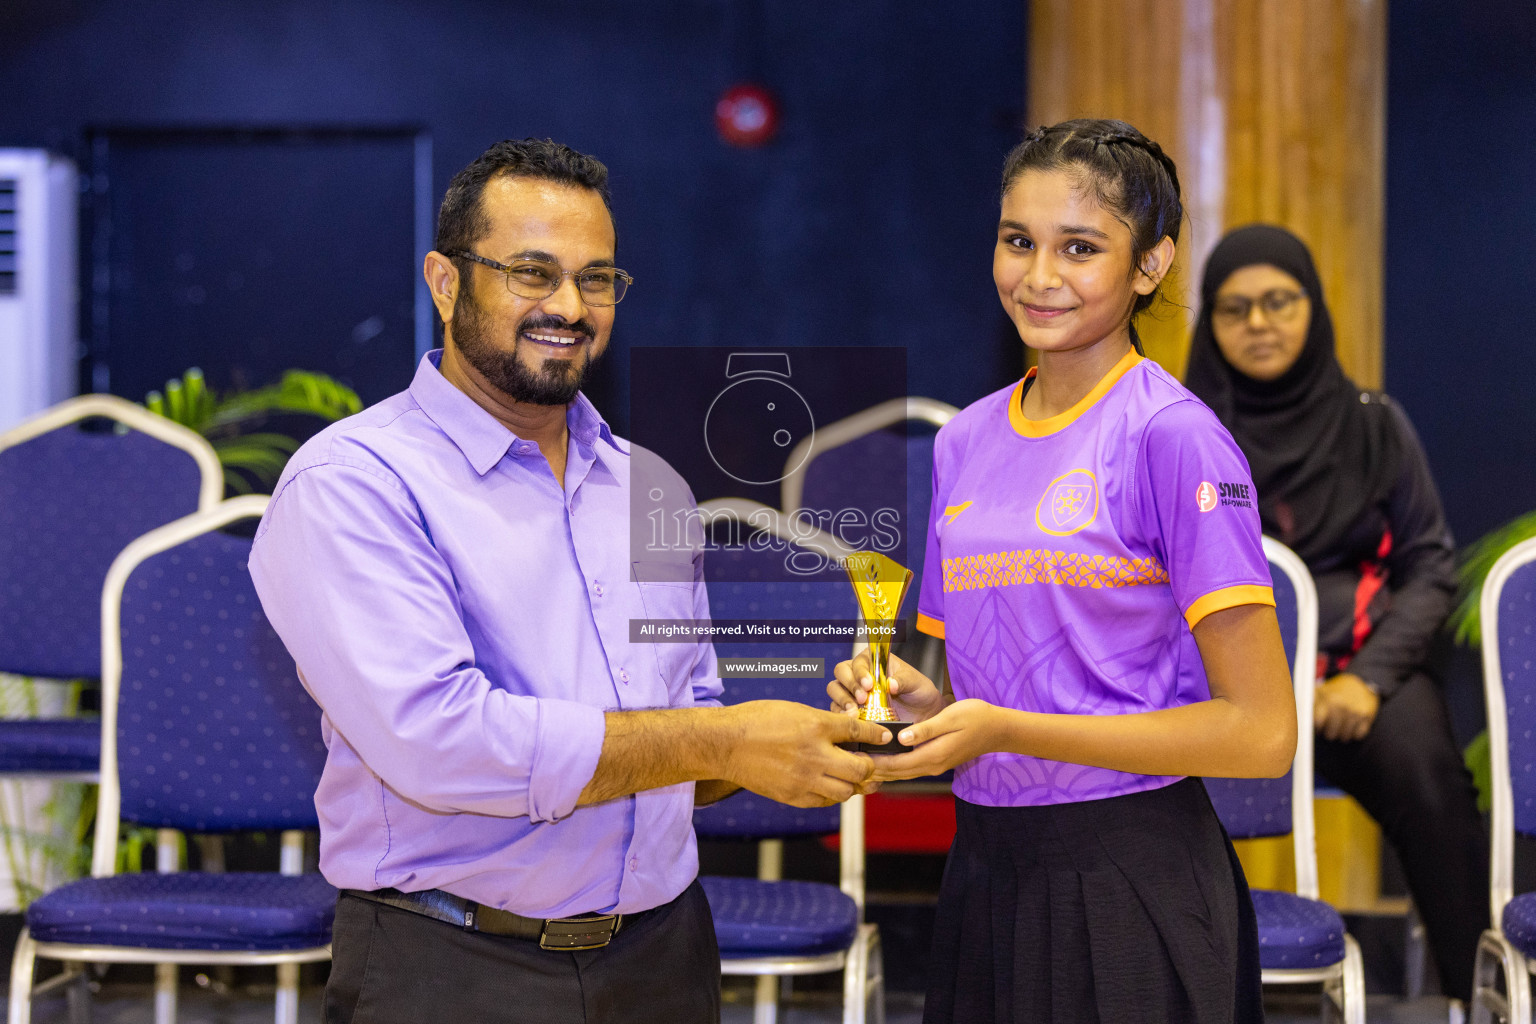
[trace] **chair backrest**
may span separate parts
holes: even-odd
[[[96,677],[100,671],[99,601],[108,566],[130,541],[162,524],[218,503],[223,491],[222,469],[210,444],[196,433],[122,399],[106,395],[90,395],[66,401],[0,435],[0,670],[56,678]],[[85,430],[81,420],[103,417],[128,429]]]
[[[788,552],[796,549],[836,558],[848,553],[832,537],[800,528],[792,531],[776,509],[740,498],[702,503],[701,509],[715,525],[732,520],[756,527],[758,534],[781,541],[782,545],[738,544],[711,548],[705,555],[704,570],[713,620],[751,619],[856,621],[859,613],[852,586],[831,571],[803,581],[785,577],[784,566]],[[798,808],[744,791],[694,812],[696,833],[705,838],[772,839],[840,833],[843,890],[863,906],[863,797],[857,797],[831,808]],[[824,666],[821,676],[796,678],[769,677],[724,679],[723,703],[733,704],[762,699],[798,701],[824,710],[828,705],[826,688],[836,664],[864,645],[841,640],[782,643],[748,640],[715,641],[717,658],[821,658]]]
[[[907,602],[914,607],[918,592],[931,502],[934,432],[960,411],[944,402],[918,397],[893,399],[818,429],[793,449],[785,464],[798,470],[786,475],[781,484],[781,507],[790,516],[802,508],[818,512],[860,511],[867,519],[882,508],[897,508],[903,516],[899,526],[905,544],[901,559],[917,573]],[[905,484],[891,467],[905,467]]]
[[[1514,834],[1536,835],[1536,538],[1516,545],[1496,562],[1484,580],[1480,606],[1485,691],[1491,767],[1491,919],[1494,929],[1500,926],[1503,909],[1513,896]]]
[[[133,542],[112,564],[101,599],[103,690],[101,786],[92,873],[111,875],[119,817],[150,826],[206,833],[242,830],[292,830],[318,827],[313,798],[326,757],[318,708],[300,684],[293,660],[264,615],[247,569],[251,540],[219,531],[232,522],[262,515],[269,498],[246,495],[169,524]]]
[[[1223,826],[1233,838],[1251,838],[1291,834],[1293,839],[1297,894],[1316,900],[1318,893],[1313,805],[1313,743],[1312,712],[1316,674],[1318,615],[1315,585],[1305,565],[1293,551],[1268,536],[1262,540],[1271,571],[1276,608],[1284,648],[1290,665],[1298,718],[1298,743],[1290,772],[1279,779],[1205,779],[1206,788]]]

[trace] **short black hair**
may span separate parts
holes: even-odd
[[[612,205],[608,185],[608,170],[600,160],[549,139],[526,138],[522,140],[504,140],[493,145],[455,175],[449,184],[439,210],[434,248],[444,254],[455,250],[472,251],[474,246],[491,228],[481,204],[482,193],[489,182],[501,176],[537,178],[595,191],[602,199],[612,218]],[[468,272],[468,261],[453,258],[462,275]]]
[[[1082,184],[1098,203],[1130,227],[1133,244],[1133,268],[1139,268],[1144,257],[1166,236],[1177,243],[1183,215],[1180,187],[1175,164],[1157,144],[1125,121],[1109,119],[1076,119],[1037,129],[1012,150],[1005,161],[1001,191],[1006,196],[1021,175],[1029,170],[1076,170],[1082,174]],[[1132,315],[1149,307],[1158,295],[1157,291],[1136,298]]]

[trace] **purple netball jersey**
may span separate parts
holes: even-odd
[[[968,406],[937,434],[932,513],[917,628],[944,638],[954,694],[1031,712],[1110,715],[1174,707],[1210,699],[1208,683],[1191,629],[1204,615],[1236,605],[1274,603],[1248,465],[1232,438],[1210,410],[1157,365],[1129,352],[1076,407],[1047,420],[1026,420],[1021,409],[1023,381]],[[1110,797],[1169,785],[1178,777],[1141,775],[1005,753],[991,753],[957,768],[953,792],[968,802],[994,806],[1040,805]]]

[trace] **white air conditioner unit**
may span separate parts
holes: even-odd
[[[73,162],[41,150],[0,148],[0,431],[76,393],[78,382],[77,208],[78,178]]]

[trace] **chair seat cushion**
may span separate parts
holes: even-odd
[[[1328,904],[1287,892],[1256,889],[1251,893],[1259,930],[1261,967],[1267,969],[1308,969],[1325,967],[1341,962],[1345,955],[1344,937],[1346,933],[1342,917]]]
[[[709,901],[722,957],[735,958],[765,955],[818,954],[845,949],[852,943],[858,928],[858,908],[852,899],[832,884],[797,881],[762,881],[748,878],[703,876],[701,882]]]
[[[171,874],[141,873],[77,880],[45,895],[30,905],[25,916],[32,935],[37,941],[182,950],[261,951],[312,948],[330,943],[337,890],[317,874],[286,876],[269,873],[214,873],[188,872]]]
[[[0,772],[95,772],[100,768],[100,721],[88,719],[0,720]]]
[[[1501,919],[1502,931],[1507,940],[1526,956],[1536,956],[1536,892],[1515,896],[1505,907]]]

